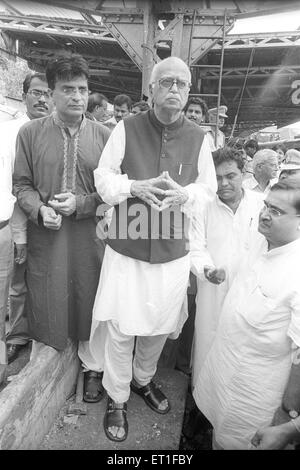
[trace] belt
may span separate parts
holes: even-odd
[[[10,220],[5,220],[7,221],[0,222],[0,229],[2,229],[6,226],[8,225],[9,221]]]

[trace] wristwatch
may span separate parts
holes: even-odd
[[[284,411],[289,415],[291,419],[293,419],[297,418],[300,414],[300,412],[294,409],[288,409],[282,404],[281,406]]]

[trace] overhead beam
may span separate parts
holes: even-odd
[[[7,31],[38,33],[44,33],[53,35],[74,37],[84,39],[91,39],[95,40],[100,39],[104,41],[115,41],[111,38],[107,37],[108,33],[106,28],[99,24],[93,25],[71,21],[59,20],[55,20],[47,18],[28,17],[23,16],[19,17],[0,14],[0,30]]]
[[[72,10],[95,15],[110,14],[118,14],[122,15],[133,14],[144,14],[140,8],[129,8],[109,7],[105,7],[105,2],[94,1],[86,0],[81,0],[69,1],[67,0],[63,1],[55,0],[51,0],[51,5],[60,8]],[[39,0],[40,3],[44,3],[49,5],[49,0]],[[99,8],[96,7],[99,6]]]
[[[279,13],[294,10],[299,7],[298,0],[290,1],[286,1],[279,6],[277,1],[259,1],[236,0],[232,2],[232,8],[227,1],[226,7],[229,15],[233,15],[238,18],[251,17],[270,14],[270,8],[273,13]],[[219,16],[224,14],[224,8],[222,8],[222,2],[199,2],[199,0],[180,1],[158,1],[153,1],[156,12],[168,14],[177,13],[181,14],[185,12],[192,14],[195,8],[200,15],[214,15]],[[51,0],[51,5],[62,8],[85,12],[98,15],[107,14],[114,14],[117,12],[121,15],[131,13],[131,14],[142,13],[141,8],[138,8],[139,2],[136,2],[137,8],[127,8],[113,7],[113,2],[111,2],[109,7],[105,6],[107,2],[100,2],[96,0],[74,0],[67,1]],[[50,4],[48,0],[38,0],[42,3]],[[214,7],[219,3],[220,7]]]
[[[133,64],[130,60],[100,56],[96,56],[84,54],[84,58],[88,61],[90,67],[97,68],[113,70],[120,72],[137,72],[138,69],[133,68]],[[35,60],[40,61],[45,61],[49,60],[59,52],[59,49],[52,50],[41,48],[36,48],[26,45],[25,45],[20,48],[20,55],[29,58],[33,61]]]
[[[237,35],[227,35],[225,39],[225,49],[248,49],[253,47],[258,48],[266,48],[298,46],[300,45],[300,31],[294,31],[290,32],[286,32],[274,33],[261,33]],[[221,45],[217,42],[213,48],[214,50],[221,49]]]
[[[250,78],[267,77],[271,75],[280,77],[283,76],[291,76],[291,74],[300,74],[300,65],[279,65],[281,64],[273,66],[261,66],[246,68],[248,67],[239,67],[223,68],[223,79],[235,79],[244,78],[246,73],[248,72],[248,77]],[[208,69],[201,73],[201,79],[218,80],[219,76],[218,71],[212,69],[210,70]]]

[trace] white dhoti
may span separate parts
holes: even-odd
[[[103,383],[109,394],[116,401],[122,402],[127,401],[130,391],[130,383],[132,375],[132,353],[134,345],[134,337],[138,336],[136,347],[136,357],[134,363],[134,374],[137,381],[145,386],[155,374],[157,362],[167,336],[177,338],[187,317],[186,298],[190,267],[190,259],[189,254],[179,259],[164,264],[152,264],[119,254],[107,246],[105,252],[98,289],[95,300],[90,340],[90,350],[96,361],[99,362],[99,355],[103,354],[103,332],[106,324],[106,332]]]

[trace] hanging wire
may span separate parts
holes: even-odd
[[[227,9],[225,9],[224,14],[222,33],[222,47],[221,52],[220,69],[219,78],[218,89],[217,110],[216,123],[214,141],[216,148],[217,146],[218,129],[219,125],[219,110],[221,103],[222,82],[223,70],[224,59],[225,47],[226,27],[227,25]]]
[[[250,54],[247,70],[245,77],[241,94],[237,110],[234,121],[233,125],[229,139],[231,139],[235,130],[236,125],[240,109],[243,97],[243,96],[247,81],[250,68],[252,66],[254,54],[255,52],[255,46],[253,46],[253,47]]]

